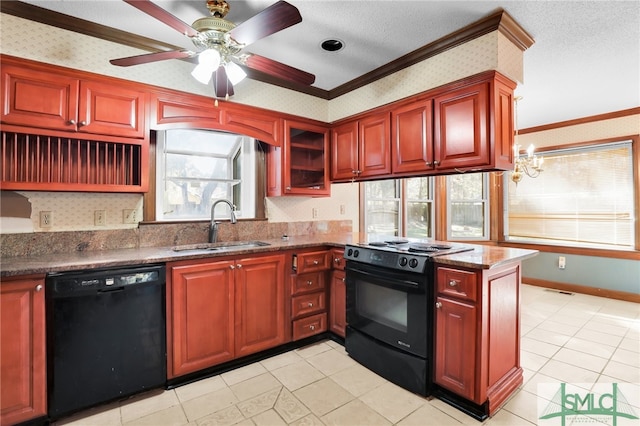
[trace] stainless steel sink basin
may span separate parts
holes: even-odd
[[[243,249],[268,246],[271,244],[260,241],[238,241],[236,242],[203,243],[197,244],[191,244],[175,246],[171,249],[176,252],[187,251],[197,251],[201,250],[220,251],[242,250]]]

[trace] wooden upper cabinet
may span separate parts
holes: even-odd
[[[161,130],[175,128],[216,128],[220,127],[220,112],[219,108],[215,106],[212,99],[193,95],[186,96],[168,92],[166,93],[157,93],[152,96],[151,105],[151,118],[150,127],[154,129]]]
[[[2,65],[2,99],[3,103],[2,122],[6,124],[39,128],[131,138],[144,138],[146,134],[146,118],[147,96],[145,92],[115,84],[81,79],[51,71],[37,70],[11,65]]]
[[[331,173],[332,179],[338,181],[387,175],[391,173],[390,144],[391,125],[389,112],[383,112],[369,115],[356,121],[350,121],[332,129],[332,150]]]
[[[392,112],[392,173],[421,172],[433,169],[433,135],[432,112],[432,100],[429,99],[400,107]]]

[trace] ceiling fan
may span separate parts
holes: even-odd
[[[316,80],[314,75],[271,59],[243,51],[246,46],[258,40],[301,22],[302,18],[297,8],[283,0],[279,1],[238,25],[224,19],[229,10],[229,4],[224,0],[205,0],[211,16],[198,19],[190,26],[149,0],[122,0],[178,31],[191,39],[198,51],[180,50],[152,53],[111,60],[111,64],[119,66],[129,66],[171,59],[193,58],[197,57],[199,63],[191,74],[199,81],[207,85],[212,80],[216,98],[227,98],[234,94],[233,86],[246,77],[245,67],[300,84],[311,85]]]

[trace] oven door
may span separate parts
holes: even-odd
[[[427,285],[431,280],[431,267],[424,273],[414,273],[398,271],[347,260],[346,269],[347,303],[347,322],[350,327],[372,338],[386,343],[403,351],[426,358],[428,342],[431,337],[431,306],[428,302],[429,295],[432,291],[431,286]]]

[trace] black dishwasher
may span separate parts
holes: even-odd
[[[164,386],[166,382],[165,285],[165,268],[161,264],[141,267],[49,274],[47,278],[47,323],[48,405],[50,418],[55,419],[70,413],[102,403],[126,397],[142,391]]]

